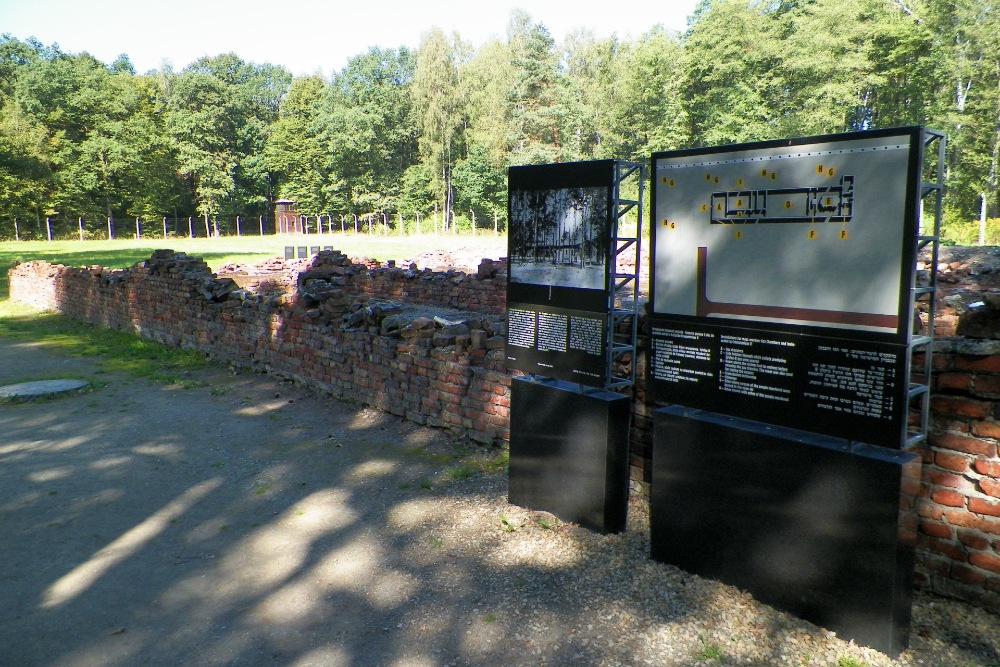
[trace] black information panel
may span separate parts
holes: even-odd
[[[509,329],[506,353],[508,368],[592,386],[603,386],[606,377],[607,299],[608,267],[610,262],[611,196],[616,164],[612,160],[511,167],[508,172],[509,210],[507,303]]]
[[[905,425],[906,410],[899,405],[901,389],[905,389],[906,345],[716,325],[708,321],[658,320],[651,329],[651,350],[649,355],[650,389],[653,399],[706,410],[717,410],[721,402],[727,414],[889,447],[898,447]]]
[[[603,390],[588,390],[581,392],[578,385],[556,380],[537,382],[523,376],[514,378],[511,387],[510,454],[508,497],[510,503],[553,513],[562,520],[580,524],[603,533],[622,531],[626,529],[629,486],[628,466],[630,402],[628,396]]]
[[[586,385],[599,383],[604,376],[604,344],[607,320],[602,315],[587,311],[546,307],[534,304],[508,303],[507,364],[513,364],[522,371],[541,375],[556,376]]]
[[[907,648],[911,617],[914,533],[902,527],[914,524],[912,495],[901,504],[901,490],[919,488],[920,458],[916,454],[867,445],[845,446],[844,440],[676,406],[655,411],[650,508],[651,558],[749,591],[755,598],[834,631],[845,641],[852,640],[895,656]]]

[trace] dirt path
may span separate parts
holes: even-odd
[[[506,474],[475,472],[480,449],[365,407],[338,402],[271,378],[211,368],[189,374],[182,389],[105,372],[91,360],[63,357],[28,344],[0,339],[0,385],[39,379],[80,378],[92,381],[93,389],[44,400],[0,404],[0,667],[115,667],[184,665],[441,667],[453,665],[656,665],[660,667],[797,665],[1000,665],[1000,617],[963,604],[918,594],[910,650],[896,662],[752,600],[744,593],[649,560],[645,503],[633,498],[627,533],[605,537],[506,503]]]
[[[367,408],[335,402],[284,382],[212,368],[189,375],[186,390],[103,373],[88,360],[59,357],[29,345],[0,340],[0,385],[43,377],[83,377],[102,387],[47,400],[0,405],[0,517],[2,527],[0,665],[140,665],[277,664],[389,664],[411,651],[396,629],[404,616],[420,609],[435,596],[433,584],[419,579],[440,577],[439,567],[420,562],[436,543],[422,523],[422,503],[458,488],[442,476],[461,446],[439,431],[419,428]],[[506,492],[500,475],[493,475],[494,498]],[[454,647],[458,638],[445,631],[441,645]],[[411,505],[413,516],[393,519]]]

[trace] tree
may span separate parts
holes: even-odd
[[[562,158],[569,160],[577,160],[613,157],[614,142],[609,140],[616,132],[614,112],[614,105],[623,93],[621,82],[618,78],[622,47],[617,38],[597,39],[591,31],[570,32],[562,46],[565,82],[561,104],[565,110],[563,126],[560,132],[563,147]]]
[[[235,118],[230,112],[225,85],[214,76],[206,72],[186,71],[173,78],[171,94],[167,103],[167,131],[174,143],[177,153],[178,174],[189,181],[197,202],[197,214],[204,216],[215,215],[219,213],[224,200],[235,191],[234,175],[237,164],[235,149],[236,128],[234,124]]]
[[[226,214],[255,213],[270,209],[275,197],[275,181],[268,170],[264,155],[269,129],[278,117],[281,100],[285,96],[292,81],[292,76],[285,68],[273,65],[248,63],[232,53],[199,59],[186,70],[209,74],[223,84],[228,111],[232,122],[233,190],[222,204],[222,209]]]
[[[940,95],[945,105],[938,118],[949,130],[948,208],[964,218],[977,217],[981,211],[988,217],[1000,216],[998,172],[1000,160],[1000,25],[1000,11],[992,5],[971,0],[931,0],[913,19],[928,24],[927,30],[936,40],[935,56],[941,64],[943,84]]]
[[[356,213],[393,212],[397,210],[401,176],[417,159],[417,132],[413,117],[409,86],[413,79],[414,57],[408,49],[388,50],[373,48],[365,54],[352,58],[344,69],[335,76],[326,91],[317,122],[321,129],[318,136],[328,157],[325,188],[327,201],[338,208]]]
[[[768,19],[767,3],[742,0],[707,0],[696,10],[695,19],[685,38],[683,60],[684,73],[683,82],[691,139],[695,144],[712,145],[775,138],[779,135],[780,103],[787,84],[781,78],[783,52],[774,34],[775,24]]]
[[[460,81],[460,65],[466,48],[456,34],[450,39],[439,29],[435,28],[423,36],[417,53],[413,81],[411,87],[415,121],[420,134],[418,143],[421,161],[431,175],[434,183],[435,199],[441,206],[444,221],[450,220],[453,200],[452,173],[454,162],[461,153],[463,119],[462,112],[462,87]]]
[[[506,220],[507,214],[507,191],[506,170],[495,167],[490,161],[487,148],[481,145],[473,145],[470,149],[468,155],[457,163],[453,177],[456,193],[456,207],[463,211],[475,211],[477,216],[489,219]]]
[[[461,79],[464,91],[466,126],[465,134],[467,147],[478,146],[484,148],[485,158],[491,167],[498,170],[504,169],[508,164],[511,115],[508,103],[508,96],[513,70],[507,45],[497,40],[492,40],[484,44],[469,61],[462,66]]]
[[[266,167],[275,180],[279,197],[296,201],[300,212],[307,215],[317,215],[330,212],[324,190],[326,157],[318,137],[320,130],[317,121],[320,114],[320,104],[325,93],[326,83],[319,75],[294,79],[280,107],[278,118],[270,127],[264,153]]]
[[[660,27],[655,27],[630,46],[616,64],[615,77],[619,84],[619,92],[612,101],[609,140],[610,146],[609,155],[634,160],[647,159],[655,151],[677,149],[689,145],[689,124],[683,87],[683,44],[675,35],[669,35]]]
[[[554,41],[543,24],[534,23],[526,13],[515,9],[508,26],[508,41],[512,78],[507,93],[509,163],[514,164],[547,163],[560,159],[562,151],[559,129],[563,122],[565,108],[560,102],[561,93],[560,88],[564,83],[560,76],[558,57]]]

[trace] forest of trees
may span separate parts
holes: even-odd
[[[570,34],[560,43],[527,13],[513,12],[504,37],[473,48],[458,36],[430,27],[417,48],[374,48],[355,56],[329,79],[317,75],[294,77],[283,67],[245,62],[233,53],[206,57],[178,72],[167,66],[139,75],[125,54],[111,64],[8,35],[0,36],[0,220],[71,220],[74,231],[79,217],[96,236],[109,218],[268,215],[279,198],[293,199],[306,216],[379,213],[386,220],[453,213],[489,225],[506,217],[506,169],[508,165],[611,158],[647,160],[653,151],[904,125],[923,125],[948,132],[947,215],[956,220],[976,220],[984,203],[988,217],[1000,217],[997,182],[1000,157],[1000,8],[981,0],[702,0],[683,35],[654,27],[636,39],[598,38],[585,30]]]

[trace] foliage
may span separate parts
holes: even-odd
[[[947,205],[961,220],[977,220],[983,200],[989,218],[1000,214],[1000,8],[974,0],[701,0],[684,35],[653,26],[637,39],[599,38],[585,29],[572,32],[559,41],[524,11],[513,11],[505,34],[474,49],[459,36],[429,25],[417,50],[375,48],[354,57],[328,80],[318,75],[294,78],[282,68],[245,62],[233,53],[203,58],[180,73],[168,68],[138,76],[125,54],[106,66],[87,54],[69,54],[28,39],[0,38],[0,220],[17,219],[40,235],[46,217],[84,221],[86,236],[100,235],[107,218],[258,215],[272,211],[277,198],[293,199],[304,215],[374,215],[397,226],[400,216],[458,222],[464,217],[506,223],[506,167],[518,164],[609,158],[644,160],[655,151],[906,125],[925,125],[948,132]]]
[[[963,219],[950,220],[946,218],[942,225],[940,237],[944,243],[958,245],[975,245],[979,244],[980,225],[977,220],[968,221]],[[1000,217],[986,220],[985,227],[984,244],[993,246],[1000,245]]]

